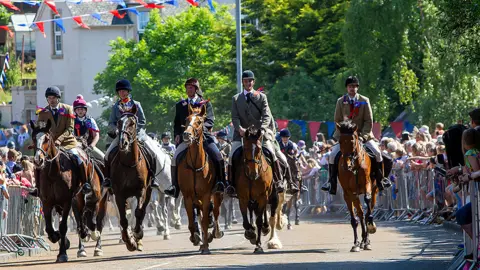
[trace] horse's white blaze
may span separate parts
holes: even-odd
[[[45,139],[45,133],[41,132],[39,132],[36,136],[37,145],[36,146],[37,149],[42,149],[42,146]],[[35,157],[35,161],[37,164],[40,160],[40,155],[41,151],[36,151]]]
[[[189,125],[192,126],[193,129],[193,125],[196,119],[196,115],[193,115],[191,121]]]

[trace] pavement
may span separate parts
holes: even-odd
[[[154,228],[147,228],[144,240],[144,252],[128,252],[124,244],[119,244],[119,230],[104,233],[102,237],[104,257],[93,257],[94,242],[86,243],[88,258],[76,258],[76,236],[70,235],[72,246],[68,251],[69,262],[55,265],[58,244],[51,244],[53,251],[38,257],[18,257],[5,263],[0,263],[0,268],[19,269],[135,269],[143,270],[154,269],[306,269],[387,269],[391,270],[402,269],[447,269],[453,258],[457,245],[461,243],[462,234],[455,230],[450,230],[441,225],[416,225],[405,222],[377,222],[377,233],[370,237],[373,250],[356,253],[349,252],[353,242],[353,234],[349,221],[336,217],[323,216],[314,220],[304,220],[291,230],[284,229],[278,233],[283,245],[283,250],[268,250],[266,246],[267,238],[262,238],[265,254],[253,254],[254,246],[244,239],[242,226],[234,225],[233,229],[226,231],[223,239],[214,239],[210,246],[212,255],[200,255],[198,249],[188,241],[189,235],[184,224],[181,230],[171,230],[171,240],[163,240],[163,236],[157,236]]]

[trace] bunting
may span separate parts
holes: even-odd
[[[335,131],[335,123],[333,122],[328,121],[324,123],[327,125],[327,129],[328,135],[327,137],[331,138],[333,135]]]
[[[114,15],[116,17],[120,19],[123,19],[126,15],[127,13],[126,12],[121,14],[120,14],[118,10],[113,10],[109,12]]]
[[[396,137],[400,137],[401,135],[404,123],[402,122],[391,122],[390,125],[392,129],[396,136]]]
[[[64,33],[66,32],[65,28],[63,24],[63,21],[60,17],[59,19],[55,19],[53,20],[55,23],[62,31]]]
[[[81,16],[76,16],[72,18],[77,24],[79,26],[86,29],[90,29],[91,28],[87,26],[83,21]]]
[[[198,5],[198,2],[193,1],[195,0],[187,0],[187,2],[191,4],[193,6],[198,7],[199,3]]]
[[[43,35],[44,37],[45,39],[46,37],[45,31],[44,28],[44,22],[35,22],[35,24]]]
[[[13,33],[9,27],[7,26],[0,26],[0,29],[7,31],[10,37],[13,37]]]
[[[283,130],[281,129],[287,128],[289,120],[279,119],[276,120],[278,126],[278,130]]]
[[[215,8],[213,4],[213,1],[211,0],[206,1],[208,2],[208,6],[209,6],[211,12],[215,13],[216,12]]]
[[[0,0],[0,4],[6,7],[7,8],[18,11],[20,11],[20,9],[18,7],[14,6],[12,2],[9,0]]]
[[[318,132],[320,128],[321,124],[321,122],[310,122],[308,123],[311,137],[312,141],[312,142],[316,141],[317,136],[316,135]]]
[[[50,0],[44,0],[44,2],[55,14],[60,15],[57,10],[56,7],[55,2]]]
[[[291,120],[291,122],[296,124],[300,126],[302,135],[302,138],[305,138],[307,129],[307,122],[303,120]]]
[[[409,131],[407,132],[412,133],[414,130],[414,125],[412,125],[409,121],[405,121],[404,124],[404,130]]]

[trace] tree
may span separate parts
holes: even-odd
[[[206,98],[210,98],[215,110],[216,120],[216,127],[221,128],[230,122],[231,97],[235,94],[234,65],[235,50],[233,46],[235,37],[233,20],[226,8],[220,9],[214,14],[206,8],[189,8],[188,10],[177,15],[162,20],[157,11],[152,11],[150,15],[150,21],[146,28],[143,38],[138,43],[133,40],[127,41],[119,38],[111,44],[112,54],[104,71],[97,75],[95,79],[94,91],[99,94],[113,95],[115,82],[122,77],[131,80],[133,90],[132,94],[135,99],[141,102],[145,110],[148,128],[158,131],[162,131],[170,127],[174,117],[175,103],[186,97],[183,84],[188,77],[197,77]]]

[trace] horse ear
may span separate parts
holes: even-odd
[[[50,120],[47,120],[46,127],[45,128],[48,132],[50,129],[52,124]]]
[[[188,114],[191,115],[193,110],[191,104],[188,104]]]
[[[30,120],[30,126],[33,131],[36,127],[35,124],[33,120]]]
[[[202,107],[199,115],[202,117],[206,115],[206,105],[202,105]]]

